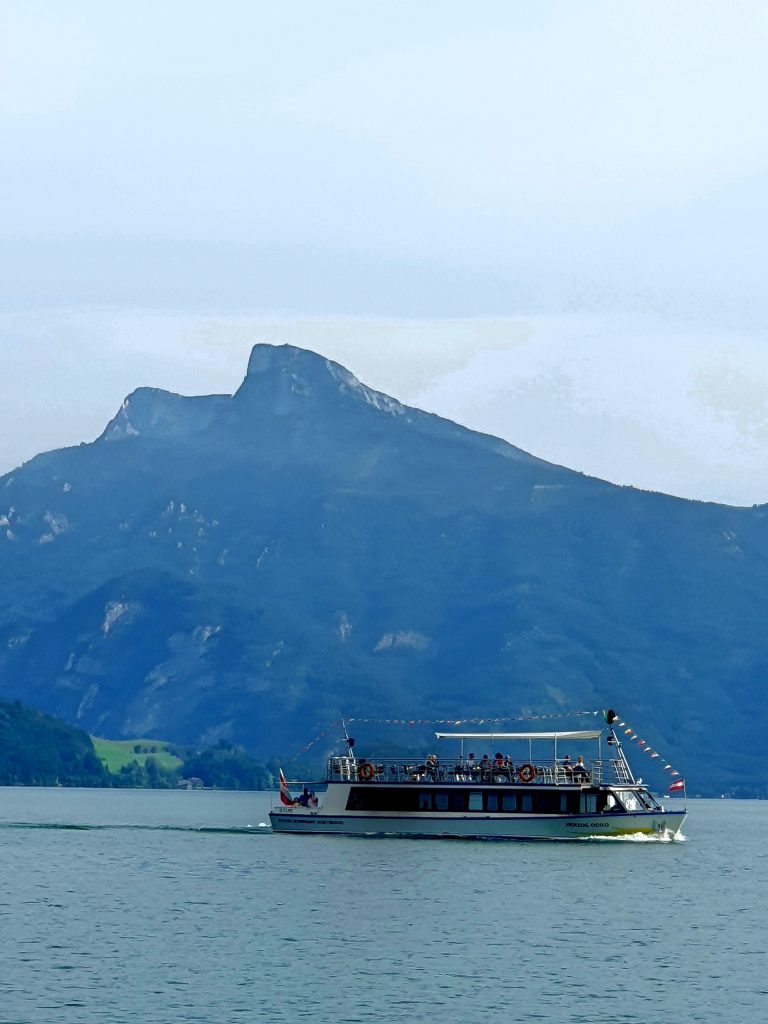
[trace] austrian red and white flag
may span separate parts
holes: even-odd
[[[288,789],[287,783],[283,773],[282,768],[280,768],[279,771],[280,795],[280,799],[283,804],[288,806],[293,805],[293,800]]]
[[[685,779],[678,779],[668,787],[670,793],[677,792],[684,790],[685,786]]]

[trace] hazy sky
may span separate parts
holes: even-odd
[[[768,139],[764,109],[768,86],[768,6],[761,2],[502,2],[294,0],[289,4],[229,0],[118,4],[3,0],[0,14],[0,473],[41,449],[93,438],[128,390],[148,383],[194,394],[236,388],[253,340],[303,343],[342,361],[369,383],[402,398],[502,436],[544,457],[621,482],[734,503],[768,502],[768,297],[765,290]]]

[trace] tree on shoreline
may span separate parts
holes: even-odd
[[[109,773],[96,755],[91,738],[82,730],[74,728],[40,711],[23,705],[17,701],[11,703],[0,701],[0,783],[4,785],[71,786],[109,786]]]

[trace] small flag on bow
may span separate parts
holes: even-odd
[[[677,792],[684,790],[685,786],[685,780],[681,778],[675,781],[668,787],[670,793]]]
[[[287,783],[283,773],[282,768],[279,769],[280,797],[281,802],[285,805],[292,806],[294,801],[288,789]]]

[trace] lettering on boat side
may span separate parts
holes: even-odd
[[[317,825],[342,825],[345,823],[340,819],[333,819],[314,816],[296,816],[293,820],[297,823]]]
[[[567,822],[565,823],[568,828],[601,828],[606,826],[606,822],[600,821],[594,822]]]

